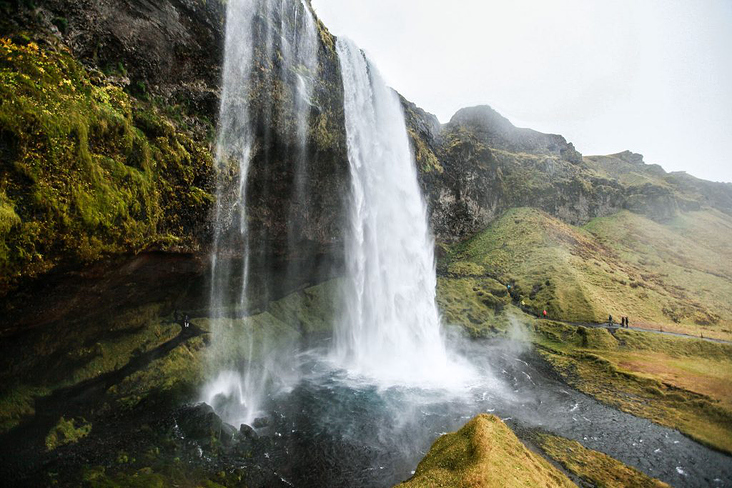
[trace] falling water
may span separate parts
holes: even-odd
[[[341,38],[336,42],[343,82],[348,151],[351,175],[350,222],[345,246],[347,277],[342,296],[344,313],[336,329],[335,359],[351,372],[376,380],[383,385],[458,385],[466,372],[449,358],[441,331],[439,314],[435,303],[436,283],[433,240],[428,227],[426,209],[417,180],[416,166],[409,144],[403,111],[397,94],[387,87],[376,69],[352,42]]]
[[[295,127],[288,136],[295,141],[295,185],[300,188],[307,159],[307,136],[314,75],[317,65],[317,29],[312,13],[303,0],[230,0],[227,9],[225,56],[216,156],[217,172],[217,196],[212,264],[211,295],[212,340],[210,358],[213,379],[204,388],[202,399],[215,407],[226,421],[250,423],[258,414],[267,388],[285,379],[290,373],[282,352],[270,351],[274,343],[283,339],[271,337],[272,333],[246,316],[251,306],[250,257],[259,250],[252,247],[247,209],[250,166],[259,152],[266,153],[276,111],[293,115]],[[265,154],[256,160],[265,167],[268,160]],[[257,134],[256,127],[265,127],[265,134]],[[284,96],[276,97],[272,95],[277,90]],[[279,131],[289,130],[278,126]]]

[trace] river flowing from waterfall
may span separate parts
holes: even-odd
[[[506,339],[474,341],[455,337],[447,341],[450,347],[469,359],[479,376],[476,382],[459,389],[420,387],[406,385],[383,387],[334,367],[328,359],[328,343],[301,351],[295,358],[301,378],[291,388],[270,394],[264,415],[267,420],[257,433],[270,441],[266,457],[283,481],[281,486],[312,487],[336,486],[389,487],[410,477],[431,445],[441,434],[457,430],[476,414],[487,412],[499,416],[524,440],[530,442],[532,432],[548,432],[578,441],[587,447],[602,452],[676,487],[723,487],[732,484],[732,467],[727,456],[702,446],[676,431],[614,409],[568,387],[553,374],[550,367],[524,342]]]

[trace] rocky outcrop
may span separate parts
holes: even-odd
[[[561,136],[544,134],[528,129],[517,128],[488,106],[460,110],[433,138],[432,146],[443,172],[422,173],[422,183],[429,203],[433,229],[438,239],[446,241],[460,240],[480,230],[508,209],[521,206],[534,206],[573,224],[584,223],[596,216],[610,214],[622,208],[624,199],[622,186],[609,178],[599,178],[588,173],[582,164],[581,154]]]
[[[479,231],[511,207],[532,207],[540,209],[570,224],[581,225],[596,217],[607,216],[624,209],[647,216],[659,222],[668,221],[680,211],[694,211],[708,206],[727,213],[732,212],[732,184],[706,182],[682,173],[667,173],[658,165],[645,163],[642,155],[626,151],[615,155],[583,157],[564,137],[516,127],[490,107],[484,106],[459,110],[447,125],[437,126],[434,118],[405,101],[404,105],[411,134],[420,140],[413,141],[423,189],[429,204],[432,227],[438,240],[450,242],[463,239]]]
[[[76,58],[86,64],[111,76],[137,96],[153,95],[164,97],[169,104],[185,104],[191,115],[215,118],[218,107],[219,82],[223,57],[225,2],[221,0],[166,0],[160,1],[138,0],[43,0],[32,2],[12,0],[14,12],[2,26],[3,34],[31,30],[35,36],[41,35],[50,41],[56,39],[70,48]]]

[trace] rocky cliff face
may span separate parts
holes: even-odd
[[[441,130],[422,137],[432,141],[431,146],[442,171],[423,171],[423,186],[430,203],[433,228],[438,239],[449,241],[459,240],[477,232],[509,208],[523,206],[535,206],[572,223],[583,223],[596,216],[614,212],[623,207],[623,189],[616,181],[590,176],[583,167],[581,154],[561,136],[544,134],[528,129],[518,129],[488,106],[460,110]]]
[[[0,128],[0,153],[4,170],[0,182],[1,288],[52,269],[88,263],[104,255],[152,249],[206,252],[212,239],[213,157],[220,91],[225,25],[225,1],[172,0],[153,2],[142,0],[72,2],[67,0],[22,1],[10,0],[0,3],[4,16],[0,23],[8,57],[2,61],[2,85],[8,91]],[[260,56],[255,71],[251,106],[258,123],[249,183],[251,230],[268,254],[258,256],[265,264],[292,258],[308,263],[324,255],[336,255],[342,224],[341,216],[348,175],[339,66],[332,37],[319,22],[319,63],[307,137],[309,167],[298,198],[295,194],[295,147],[291,101],[295,95],[283,84],[267,84],[268,75],[281,69],[277,61],[281,46],[275,41],[273,58]],[[258,16],[254,28],[262,32],[267,25],[279,29],[280,21],[275,10],[270,17]],[[49,141],[44,147],[65,147],[65,151],[36,150],[37,141]],[[85,169],[78,167],[77,154],[90,154]],[[32,85],[25,91],[16,90],[16,77]],[[40,116],[44,120],[38,129],[31,121]],[[289,222],[302,222],[293,232]],[[51,94],[53,106],[42,94]],[[142,181],[130,186],[130,179]],[[64,76],[72,68],[73,76]]]
[[[405,102],[405,109],[421,174],[422,185],[430,206],[433,229],[438,239],[449,242],[462,239],[476,233],[510,208],[529,207],[539,208],[568,223],[581,225],[596,217],[610,215],[624,209],[648,216],[659,222],[670,220],[680,211],[698,210],[705,205],[727,213],[732,212],[732,185],[708,182],[678,173],[667,174],[660,166],[644,163],[643,156],[628,151],[614,155],[583,157],[564,137],[516,127],[488,106],[461,109],[447,124],[440,126],[434,117]]]
[[[166,98],[167,103],[181,103],[190,109],[192,115],[215,118],[218,108],[219,82],[223,56],[225,1],[177,0],[154,1],[144,0],[38,0],[34,2],[19,0],[7,0],[3,2],[6,12],[12,12],[2,26],[3,34],[24,32],[34,37],[41,36],[47,40],[57,39],[70,48],[76,58],[88,66],[105,72],[115,81],[137,96],[143,96],[149,93]]]

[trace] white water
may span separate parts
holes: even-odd
[[[334,358],[339,365],[355,375],[374,380],[383,386],[402,385],[460,388],[469,376],[469,368],[450,359],[441,330],[440,318],[435,301],[436,281],[433,240],[428,227],[426,208],[418,185],[415,161],[409,144],[403,111],[397,94],[387,87],[375,67],[368,63],[360,49],[347,39],[338,38],[337,46],[343,81],[348,153],[351,176],[349,226],[346,238],[345,252],[347,276],[342,296],[343,315],[336,327]]]
[[[249,274],[251,247],[247,214],[247,187],[250,165],[256,151],[254,128],[261,121],[269,129],[275,102],[287,104],[284,109],[294,114],[298,152],[295,173],[299,187],[306,162],[307,129],[314,79],[317,66],[317,29],[312,13],[303,0],[229,0],[227,8],[225,59],[216,155],[217,173],[217,202],[215,210],[215,232],[211,280],[212,340],[209,365],[213,376],[202,392],[202,400],[212,405],[226,405],[221,417],[232,423],[251,423],[259,414],[266,391],[291,381],[286,348],[270,351],[273,340],[251,320],[242,319],[249,306]],[[259,66],[270,67],[259,95],[266,97],[261,112],[264,121],[255,120],[250,102],[254,94],[253,71]],[[286,101],[270,99],[276,84],[282,84],[294,95]],[[257,41],[264,44],[264,52],[256,50]],[[225,259],[233,254],[241,258],[234,261]]]

